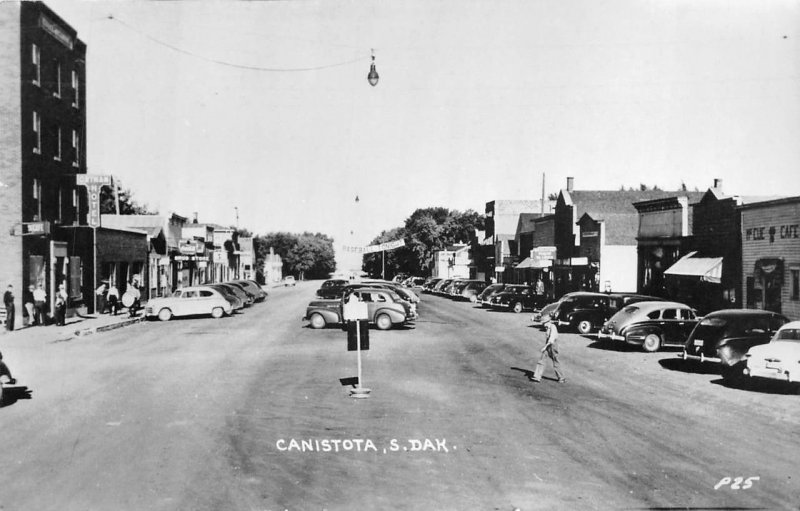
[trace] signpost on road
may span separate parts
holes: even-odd
[[[361,350],[362,350],[361,329],[362,321],[368,321],[368,307],[366,303],[359,300],[355,293],[350,295],[349,299],[345,303],[343,309],[343,320],[347,322],[354,322],[355,328],[358,374],[356,387],[350,391],[350,397],[358,399],[368,398],[371,390],[362,386],[362,373]],[[348,336],[350,335],[348,330]]]

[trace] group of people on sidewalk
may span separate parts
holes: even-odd
[[[97,313],[102,314],[109,313],[113,315],[117,315],[123,306],[127,307],[130,315],[134,316],[141,307],[141,292],[139,289],[139,277],[135,275],[126,288],[125,292],[121,297],[117,287],[107,281],[103,281],[99,287],[94,291],[97,298]]]
[[[23,295],[23,317],[29,326],[47,325],[47,294],[42,285],[37,286],[30,285]],[[65,283],[61,283],[55,295],[53,318],[56,325],[61,326],[65,324],[68,299]],[[5,308],[5,330],[11,331],[15,329],[16,309],[13,285],[8,285],[3,297],[3,304]]]

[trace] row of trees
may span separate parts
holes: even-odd
[[[335,254],[333,246],[333,239],[323,233],[312,233],[306,232],[299,234],[284,232],[274,232],[264,235],[260,235],[253,238],[257,272],[259,276],[259,281],[263,282],[263,264],[271,246],[275,253],[281,256],[283,262],[284,274],[290,274],[296,276],[300,279],[311,279],[326,278],[336,269]]]
[[[389,276],[404,273],[414,275],[429,275],[433,270],[436,252],[455,244],[470,242],[476,230],[484,230],[484,217],[473,210],[462,212],[441,207],[432,207],[415,210],[402,227],[397,227],[383,232],[370,243],[377,244],[401,239],[405,239],[405,246],[385,253],[385,262],[381,253],[365,254],[362,269],[371,275],[381,275],[385,264],[385,275]]]

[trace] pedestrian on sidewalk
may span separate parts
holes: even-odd
[[[5,307],[6,313],[6,330],[10,331],[14,331],[15,315],[15,308],[13,290],[13,285],[9,284],[3,296],[3,302]]]
[[[119,308],[119,291],[115,285],[111,284],[108,291],[107,297],[110,311],[113,315],[117,315]]]
[[[56,294],[55,305],[55,320],[57,326],[64,326],[68,299],[64,282],[59,287],[59,288]]]
[[[97,308],[96,313],[101,314],[105,313],[106,303],[107,284],[104,280],[96,290],[97,302]]]
[[[43,289],[41,284],[38,284],[37,288],[33,291],[34,307],[34,324],[39,325],[44,325],[46,316],[45,310],[46,306],[47,293]]]
[[[35,289],[33,285],[29,285],[27,289],[23,294],[23,300],[25,312],[27,319],[27,325],[30,326],[35,324],[35,310],[33,294],[34,290]]]
[[[567,382],[562,373],[558,357],[558,331],[551,315],[545,315],[542,319],[545,325],[547,338],[545,346],[541,350],[541,354],[535,369],[534,374],[531,378],[532,381],[537,382],[541,381],[542,374],[544,370],[545,363],[545,359],[549,357],[552,360],[553,368],[559,383]]]

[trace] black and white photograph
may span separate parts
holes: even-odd
[[[0,511],[597,510],[800,510],[800,1],[794,0],[0,0],[0,474]]]

